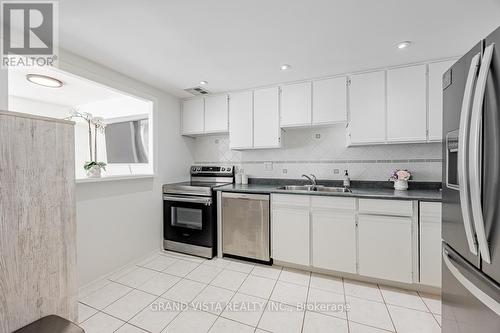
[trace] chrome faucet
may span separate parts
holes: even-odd
[[[317,179],[315,175],[311,174],[310,176],[303,174],[302,177],[306,178],[310,181],[312,186],[317,186]]]

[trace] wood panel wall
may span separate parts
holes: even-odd
[[[74,187],[74,130],[72,122],[21,114],[0,111],[0,333],[11,332],[47,315],[55,314],[73,321],[77,320],[76,232],[76,223]]]

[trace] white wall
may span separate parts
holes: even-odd
[[[209,136],[195,138],[194,153],[196,163],[224,163],[233,164],[243,169],[252,177],[277,178],[300,178],[302,174],[308,174],[312,173],[323,179],[342,179],[344,169],[348,170],[352,180],[387,180],[391,171],[398,168],[404,168],[412,171],[414,180],[421,181],[441,181],[441,172],[442,160],[440,143],[381,145],[376,146],[346,147],[345,125],[337,125],[329,127],[298,129],[288,129],[282,133],[283,149],[251,150],[237,151],[229,149],[229,140],[228,135]],[[266,162],[272,162],[272,170],[266,170]],[[318,133],[321,138],[316,138]]]
[[[177,98],[97,64],[61,50],[60,55],[60,68],[64,70],[114,88],[155,102],[153,113],[154,136],[154,155],[158,157],[156,168],[157,174],[154,179],[100,182],[77,184],[76,188],[77,208],[77,228],[78,266],[80,285],[86,284],[93,280],[145,255],[151,251],[160,248],[162,239],[162,203],[161,186],[165,183],[186,180],[188,176],[189,166],[193,161],[189,145],[189,139],[182,138],[180,134],[180,102]]]
[[[9,111],[13,111],[17,112],[26,113],[43,116],[57,118],[61,119],[67,117],[70,113],[71,107],[67,106],[44,102],[21,97],[9,95],[8,97],[9,105]]]
[[[8,71],[3,69],[0,69],[0,110],[8,110]]]

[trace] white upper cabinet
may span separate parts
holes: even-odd
[[[343,122],[347,121],[347,77],[338,77],[313,82],[312,105],[312,124],[315,125],[329,124]]]
[[[196,99],[187,100],[183,101],[182,114],[182,134],[202,134],[204,131],[204,99],[200,98]]]
[[[229,133],[230,149],[246,149],[253,148],[253,91],[248,91],[244,92],[230,94],[229,107]]]
[[[204,132],[207,133],[228,132],[228,99],[227,95],[218,95],[216,96],[205,97],[205,127]]]
[[[311,126],[312,116],[312,109],[311,111],[312,103],[311,82],[304,82],[306,83],[301,83],[286,85],[281,87],[281,127]]]
[[[426,79],[426,65],[415,66],[393,69],[387,71],[387,140],[391,142],[418,142],[427,140],[427,111],[426,94],[427,90]]]
[[[254,91],[254,112],[253,117],[254,127],[253,132],[254,142],[254,148],[276,148],[281,146],[281,131],[279,121],[279,87],[271,87],[273,88],[259,89]]]
[[[446,61],[429,64],[429,99],[428,122],[428,137],[429,141],[442,141],[442,129],[443,107],[443,100],[442,77],[445,72],[453,65],[454,61]]]
[[[385,71],[374,72],[355,75],[350,76],[349,93],[349,102],[350,116],[348,130],[348,143],[352,144],[385,143]]]

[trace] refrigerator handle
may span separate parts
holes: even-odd
[[[477,299],[494,312],[500,317],[500,303],[498,302],[482,290],[467,278],[452,262],[453,258],[451,257],[446,249],[443,249],[442,255],[443,261],[446,266],[453,276]]]
[[[469,183],[468,180],[467,175],[469,167],[468,162],[469,140],[469,136],[471,113],[471,104],[476,76],[477,70],[479,66],[480,57],[480,53],[477,53],[472,59],[469,69],[462,104],[459,129],[458,148],[458,168],[457,172],[458,180],[458,186],[462,213],[465,232],[470,252],[476,255],[478,254],[472,224],[472,220]]]
[[[482,206],[481,194],[482,190],[481,177],[481,167],[482,155],[481,151],[482,145],[482,118],[483,104],[487,79],[491,63],[494,46],[494,42],[485,49],[477,81],[473,103],[471,125],[470,139],[469,172],[471,199],[471,204],[473,220],[480,252],[483,260],[488,263],[492,263],[488,244],[486,237]]]

